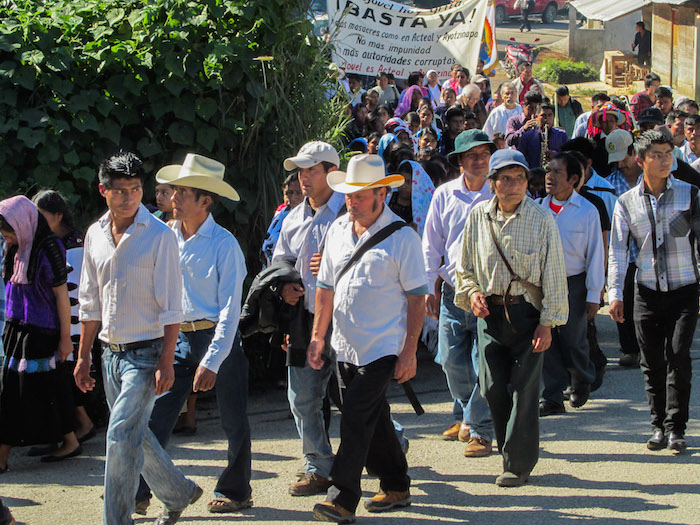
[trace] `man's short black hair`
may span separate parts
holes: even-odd
[[[377,80],[378,79],[383,76],[388,78],[388,74],[384,71],[380,71],[376,76]]]
[[[98,179],[100,184],[106,189],[110,189],[114,180],[119,179],[138,179],[143,184],[146,178],[146,174],[144,170],[142,161],[133,153],[129,152],[120,152],[105,159],[100,165],[98,169]]]
[[[386,75],[389,80],[395,80],[395,77],[393,73],[387,73]]]
[[[465,111],[463,115],[464,115],[464,117],[465,121],[470,120],[478,120],[478,118],[475,112],[471,111]]]
[[[578,157],[574,155],[569,151],[562,151],[554,156],[551,160],[558,160],[564,164],[567,174],[567,180],[571,180],[572,177],[576,177],[576,183],[574,187],[578,186],[580,180],[583,176],[583,168]]]
[[[593,95],[591,99],[593,104],[594,105],[600,102],[606,102],[610,101],[610,97],[607,93],[603,92],[598,92],[594,94]]]
[[[658,74],[651,72],[647,74],[646,74],[644,78],[644,84],[646,88],[647,88],[651,87],[652,83],[656,81],[660,82],[660,78]]]
[[[668,113],[665,119],[665,124],[670,125],[674,123],[676,119],[685,119],[688,117],[687,113],[679,109],[675,109]]]
[[[644,159],[646,155],[653,145],[660,144],[666,144],[673,148],[673,144],[671,138],[656,130],[648,130],[638,136],[635,143],[636,152],[638,157]]]
[[[543,102],[539,104],[537,108],[537,112],[538,114],[544,110],[549,110],[553,112],[555,111],[555,109],[553,105],[548,101],[544,102],[543,100]]]
[[[445,121],[448,122],[454,118],[459,117],[459,116],[464,117],[464,114],[463,109],[457,106],[452,106],[446,111],[445,116]]]
[[[219,201],[219,197],[217,194],[204,190],[196,188],[192,188],[195,200],[198,201],[202,197],[207,196],[211,198],[211,203],[207,207],[206,212],[211,213],[216,206]]]
[[[518,72],[522,72],[525,68],[527,66],[528,66],[532,67],[532,63],[528,61],[523,61],[518,64]]]
[[[407,79],[407,87],[413,86],[414,85],[418,85],[419,81],[419,80],[423,75],[423,74],[417,71],[415,71],[410,73]]]
[[[640,21],[636,23],[636,26],[638,26],[642,28],[643,29],[645,29],[645,23],[642,21]]]
[[[533,104],[538,104],[538,105],[542,103],[544,98],[540,92],[533,90],[531,90],[526,93],[524,97],[524,101],[525,105]]]
[[[556,95],[560,97],[569,95],[569,90],[567,86],[565,85],[561,85],[557,87],[555,91]]]
[[[591,139],[584,137],[579,137],[571,140],[565,143],[560,149],[560,151],[578,151],[583,155],[585,159],[589,160],[593,158],[593,154],[595,149],[595,143]]]
[[[668,98],[672,99],[673,97],[672,91],[668,88],[664,86],[661,86],[656,90],[655,95],[655,99],[657,100],[661,98]]]
[[[405,122],[409,125],[413,123],[417,123],[420,124],[420,118],[417,112],[410,112],[404,118]]]
[[[700,115],[690,115],[686,118],[684,126],[688,126],[695,127],[695,126],[700,125]]]

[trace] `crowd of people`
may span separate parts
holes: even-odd
[[[227,439],[227,464],[206,507],[214,514],[251,508],[251,431],[246,412],[248,365],[240,340],[254,333],[281,333],[288,366],[287,393],[306,464],[289,487],[291,497],[326,495],[313,509],[316,519],[352,524],[361,499],[362,469],[380,479],[380,492],[363,502],[367,512],[383,512],[411,505],[406,438],[385,397],[391,379],[404,384],[416,375],[418,345],[432,334],[437,340],[435,360],[442,368],[453,403],[441,437],[465,442],[465,458],[490,456],[495,441],[504,463],[496,485],[515,488],[529,481],[539,454],[539,419],[583,407],[603,382],[607,361],[596,341],[595,319],[606,292],[621,344],[620,366],[642,368],[651,415],[649,450],[685,451],[691,374],[690,349],[698,315],[698,261],[700,121],[697,102],[674,96],[653,72],[645,76],[644,89],[628,102],[601,92],[593,95],[589,112],[560,85],[549,99],[527,63],[520,64],[518,78],[491,90],[489,77],[455,64],[444,83],[434,71],[412,73],[401,91],[389,74],[379,73],[376,86],[364,91],[360,77],[347,75],[348,116],[345,147],[354,154],[343,172],[337,148],[316,139],[285,160],[284,202],[276,211],[260,253],[263,266],[243,301],[243,283],[248,271],[238,242],[211,215],[220,199],[239,200],[236,190],[224,181],[225,165],[196,153],[156,172],[156,214],[142,203],[146,173],[138,156],[121,151],[99,165],[97,189],[109,210],[83,234],[75,229],[67,201],[54,190],[0,200],[3,265],[4,359],[0,400],[0,475],[8,472],[11,448],[31,446],[29,453],[50,464],[81,455],[83,442],[95,436],[95,426],[85,410],[85,397],[96,385],[93,371],[100,369],[110,416],[107,428],[103,520],[106,525],[133,524],[132,514],[146,515],[153,493],[165,506],[155,525],[173,525],[204,491],[174,465],[164,448],[175,428],[193,429],[195,393],[215,389],[221,424]],[[341,409],[340,445],[334,454],[329,437],[329,402]],[[12,523],[11,514],[0,504],[0,525]]]

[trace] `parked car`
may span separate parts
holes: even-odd
[[[564,10],[567,4],[567,0],[535,0],[535,8],[530,15],[541,15],[543,24],[552,24],[560,11]],[[520,9],[514,9],[515,0],[496,0],[496,11],[495,13],[497,25],[501,24],[506,21],[511,17],[520,17],[521,13]]]

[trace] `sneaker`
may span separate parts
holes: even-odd
[[[289,493],[293,496],[309,496],[324,493],[327,491],[331,484],[329,480],[316,474],[315,472],[306,472],[300,479],[289,487]]]
[[[668,438],[668,448],[675,454],[680,454],[684,452],[687,448],[687,443],[682,433],[672,432]]]
[[[333,522],[341,524],[350,524],[355,522],[355,514],[337,504],[327,501],[317,504],[313,507],[313,513],[315,518],[320,521],[324,521]]]
[[[455,422],[446,430],[442,433],[443,440],[447,440],[452,441],[457,440],[461,426],[464,422]]]
[[[173,511],[165,510],[161,516],[157,519],[154,525],[174,525],[179,519],[184,509],[178,511]],[[203,489],[198,485],[196,485],[194,492],[191,498],[190,497],[189,505],[194,504],[203,494]]]
[[[640,353],[634,354],[623,354],[620,358],[618,363],[620,367],[633,368],[638,368],[640,365]]]
[[[501,474],[496,480],[496,485],[502,487],[518,487],[528,482],[529,478],[529,474],[517,474],[506,471]]]
[[[663,429],[655,429],[651,436],[646,445],[649,450],[656,451],[666,448],[668,441],[668,437],[665,433]]]
[[[492,451],[492,442],[488,440],[475,436],[471,436],[466,446],[464,453],[464,457],[484,457],[490,455]]]
[[[367,511],[375,513],[388,511],[395,508],[400,508],[409,506],[411,502],[410,490],[402,491],[386,491],[380,490],[375,496],[364,501],[364,506]]]

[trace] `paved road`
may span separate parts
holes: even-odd
[[[509,43],[512,36],[518,43],[532,43],[537,38],[541,39],[537,44],[547,46],[568,36],[568,30],[569,24],[568,19],[559,18],[552,24],[542,24],[540,16],[531,17],[532,32],[519,32],[520,20],[514,18],[501,25],[497,26],[496,34],[499,51],[504,51],[505,45]]]
[[[528,485],[515,489],[499,489],[493,482],[502,469],[500,455],[477,459],[463,458],[463,443],[441,441],[439,434],[450,422],[451,405],[441,371],[429,360],[423,359],[414,385],[427,413],[417,418],[397,387],[392,389],[392,410],[407,429],[411,444],[408,456],[414,504],[406,510],[377,518],[360,509],[357,522],[414,525],[442,522],[476,525],[541,525],[589,522],[617,525],[700,524],[700,440],[698,378],[694,379],[688,453],[677,458],[666,451],[651,453],[643,447],[649,431],[641,371],[618,368],[617,336],[611,321],[603,314],[598,316],[599,338],[609,361],[605,383],[584,408],[541,420],[541,458]],[[200,413],[199,432],[194,438],[173,437],[171,453],[177,464],[206,489],[208,495],[186,512],[180,523],[258,523],[265,524],[314,523],[310,510],[323,497],[297,498],[287,495],[287,487],[301,463],[299,441],[282,391],[273,390],[251,396],[250,415],[253,432],[253,482],[254,508],[232,516],[208,515],[205,504],[225,463],[225,446],[213,403]],[[84,456],[55,465],[44,465],[14,449],[10,460],[12,471],[0,477],[0,496],[12,506],[19,522],[34,525],[91,525],[100,524],[104,435],[86,444]],[[365,478],[362,485],[368,496],[378,489],[378,481]],[[147,519],[139,518],[137,524],[151,524],[158,511],[155,504]],[[338,414],[332,425],[333,445],[337,448]],[[693,353],[695,365],[700,357],[700,341],[696,338]]]

